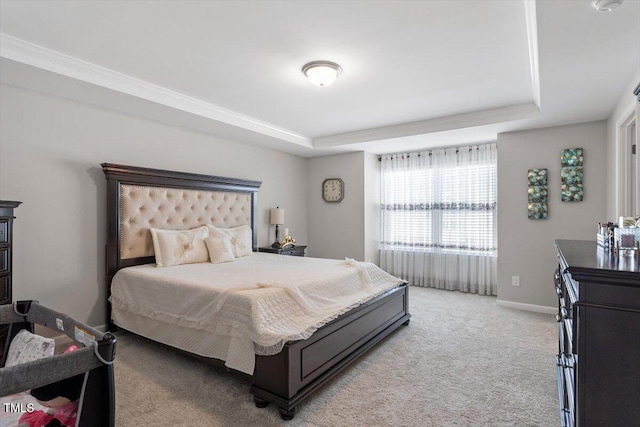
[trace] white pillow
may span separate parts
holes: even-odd
[[[29,362],[44,358],[53,356],[55,349],[55,343],[54,339],[49,339],[32,333],[22,328],[16,335],[10,344],[5,365],[7,367]]]
[[[233,253],[233,246],[229,237],[225,235],[210,235],[205,241],[209,253],[210,263],[217,263],[236,261]]]
[[[165,230],[153,228],[150,229],[153,242],[157,267],[161,267],[193,263],[208,262],[209,256],[204,240],[208,237],[209,233],[207,226],[202,226],[189,230]]]
[[[232,228],[220,228],[210,225],[209,226],[210,235],[225,235],[230,237],[233,248],[233,255],[237,258],[247,256],[252,254],[252,230],[248,225],[244,225]]]

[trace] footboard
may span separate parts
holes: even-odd
[[[403,285],[387,292],[359,306],[321,328],[308,339],[287,343],[281,352],[272,356],[257,356],[251,391],[257,406],[262,407],[271,402],[277,404],[283,419],[291,419],[294,415],[298,404],[326,382],[374,345],[403,324],[408,324],[410,317],[408,310],[408,286]]]

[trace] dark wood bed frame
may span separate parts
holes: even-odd
[[[402,325],[408,325],[411,317],[408,311],[408,286],[401,285],[351,310],[319,329],[306,340],[288,342],[280,353],[272,356],[256,356],[254,372],[250,389],[257,407],[264,407],[271,403],[276,404],[283,419],[288,420],[295,416],[297,405],[373,346]],[[107,214],[106,291],[108,300],[112,278],[119,269],[130,266],[156,262],[153,256],[128,259],[120,259],[120,185],[140,185],[156,187],[207,190],[251,194],[251,225],[253,232],[253,250],[257,251],[257,193],[262,182],[103,163],[102,167],[107,180]],[[111,322],[111,306],[107,301],[107,322],[111,331],[117,330],[117,326]]]

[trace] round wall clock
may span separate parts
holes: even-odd
[[[343,200],[344,196],[344,183],[342,179],[338,178],[328,178],[323,181],[322,188],[322,196],[325,202],[339,202]]]

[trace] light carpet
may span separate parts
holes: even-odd
[[[292,421],[282,422],[274,405],[261,409],[254,405],[247,378],[200,361],[167,347],[126,332],[119,332],[115,368],[116,392],[116,423],[118,427],[147,425],[188,426],[266,426],[274,425],[303,426],[558,426],[559,417],[554,356],[557,345],[557,327],[553,316],[516,310],[497,306],[495,298],[426,288],[410,287],[411,324],[393,333],[299,406],[298,414]]]

